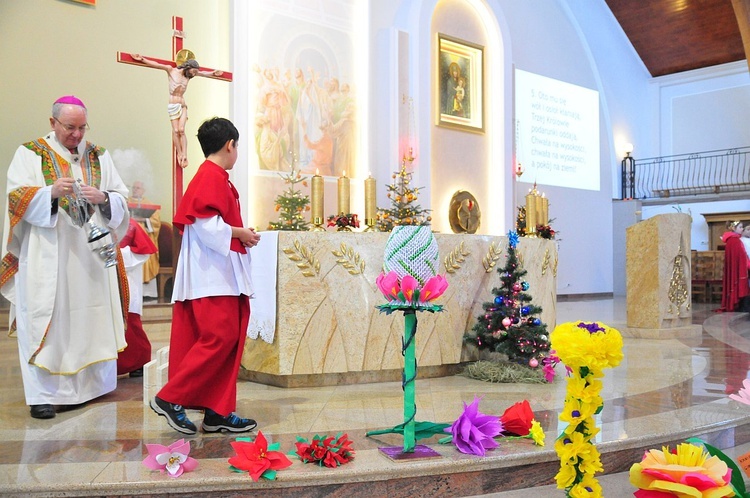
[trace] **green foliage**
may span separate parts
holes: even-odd
[[[533,304],[531,295],[525,292],[530,285],[522,279],[527,273],[518,260],[516,247],[509,246],[505,266],[497,270],[500,275],[501,287],[492,289],[494,300],[483,304],[484,313],[477,317],[477,322],[471,330],[465,334],[464,341],[473,344],[482,350],[505,354],[510,361],[526,365],[534,358],[541,367],[543,357],[547,356],[550,349],[550,343],[546,325],[538,317],[543,308]]]
[[[420,188],[414,188],[410,186],[413,172],[407,170],[405,159],[399,172],[395,172],[392,176],[394,183],[387,185],[388,193],[387,195],[392,204],[390,208],[379,208],[377,222],[379,231],[388,232],[398,225],[428,225],[432,222],[428,212],[432,210],[422,208],[419,204],[416,204]]]
[[[293,163],[290,172],[285,174],[279,174],[288,185],[287,189],[276,197],[275,202],[275,208],[279,213],[279,221],[269,221],[268,230],[294,231],[307,231],[309,228],[309,223],[304,214],[310,210],[310,201],[309,196],[303,195],[296,187],[296,183],[302,183],[303,186],[307,187],[307,177],[303,177],[300,172],[296,169],[296,163]]]

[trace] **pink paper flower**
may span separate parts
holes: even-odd
[[[387,300],[392,301],[399,300],[400,287],[397,272],[392,271],[387,274],[381,273],[376,279],[376,284],[381,292]]]
[[[189,456],[190,448],[190,442],[181,439],[167,446],[156,444],[146,444],[149,455],[142,462],[145,466],[153,470],[158,470],[163,473],[166,471],[169,476],[176,478],[186,472],[194,470],[198,465],[198,461]]]
[[[730,394],[729,398],[742,403],[750,405],[750,380],[744,378],[743,383],[743,387],[739,389],[738,394]]]
[[[436,275],[428,280],[423,287],[420,296],[420,301],[427,302],[435,300],[442,295],[449,285],[447,281],[442,275]]]
[[[405,299],[406,303],[411,303],[413,300],[415,291],[418,289],[419,285],[418,281],[410,275],[405,275],[401,281],[401,290]]]
[[[450,428],[444,430],[453,434],[452,441],[459,451],[463,453],[484,456],[487,450],[497,447],[498,443],[493,439],[503,431],[503,425],[497,416],[483,414],[478,411],[479,398],[475,397],[473,402],[468,406],[464,402],[464,411]]]

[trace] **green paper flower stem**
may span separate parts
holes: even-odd
[[[417,368],[415,340],[417,325],[417,319],[415,310],[404,310],[404,317],[405,321],[404,338],[402,345],[402,354],[404,357],[404,370],[402,380],[402,386],[404,393],[404,453],[410,453],[415,451],[415,417],[416,413],[415,392],[416,366]]]

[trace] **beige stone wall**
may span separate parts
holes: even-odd
[[[278,376],[384,371],[402,368],[401,344],[404,322],[403,314],[399,312],[387,316],[374,307],[385,302],[374,281],[382,269],[383,252],[389,233],[349,233],[279,232],[276,335],[273,344],[248,339],[241,364],[249,371]],[[440,273],[445,275],[449,283],[448,291],[436,302],[446,308],[441,313],[418,313],[417,360],[420,367],[455,364],[474,358],[476,354],[463,344],[463,334],[472,327],[482,310],[482,304],[495,298],[491,289],[501,286],[497,268],[505,266],[508,244],[507,237],[472,235],[436,234],[441,260]],[[550,240],[524,238],[519,242],[518,255],[528,273],[524,278],[530,285],[528,292],[543,310],[541,318],[551,332],[555,325],[557,255],[556,244]]]

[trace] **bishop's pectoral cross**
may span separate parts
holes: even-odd
[[[172,60],[166,60],[150,57],[140,57],[139,55],[122,52],[117,52],[117,62],[167,70],[170,81],[170,118],[173,129],[172,159],[173,167],[173,193],[172,198],[173,206],[173,213],[175,213],[183,194],[183,169],[186,152],[185,145],[181,147],[179,140],[183,140],[182,144],[187,144],[184,138],[184,122],[188,118],[186,113],[181,117],[177,116],[177,112],[187,112],[182,106],[174,107],[173,101],[183,101],[184,95],[187,84],[187,78],[182,82],[175,82],[171,70],[191,59],[195,60],[193,53],[188,50],[183,49],[183,18],[174,16],[172,20]],[[204,77],[232,82],[232,73],[203,67],[196,65],[197,74]],[[182,133],[180,138],[177,130],[177,126],[182,126]],[[174,116],[171,109],[175,109]]]

